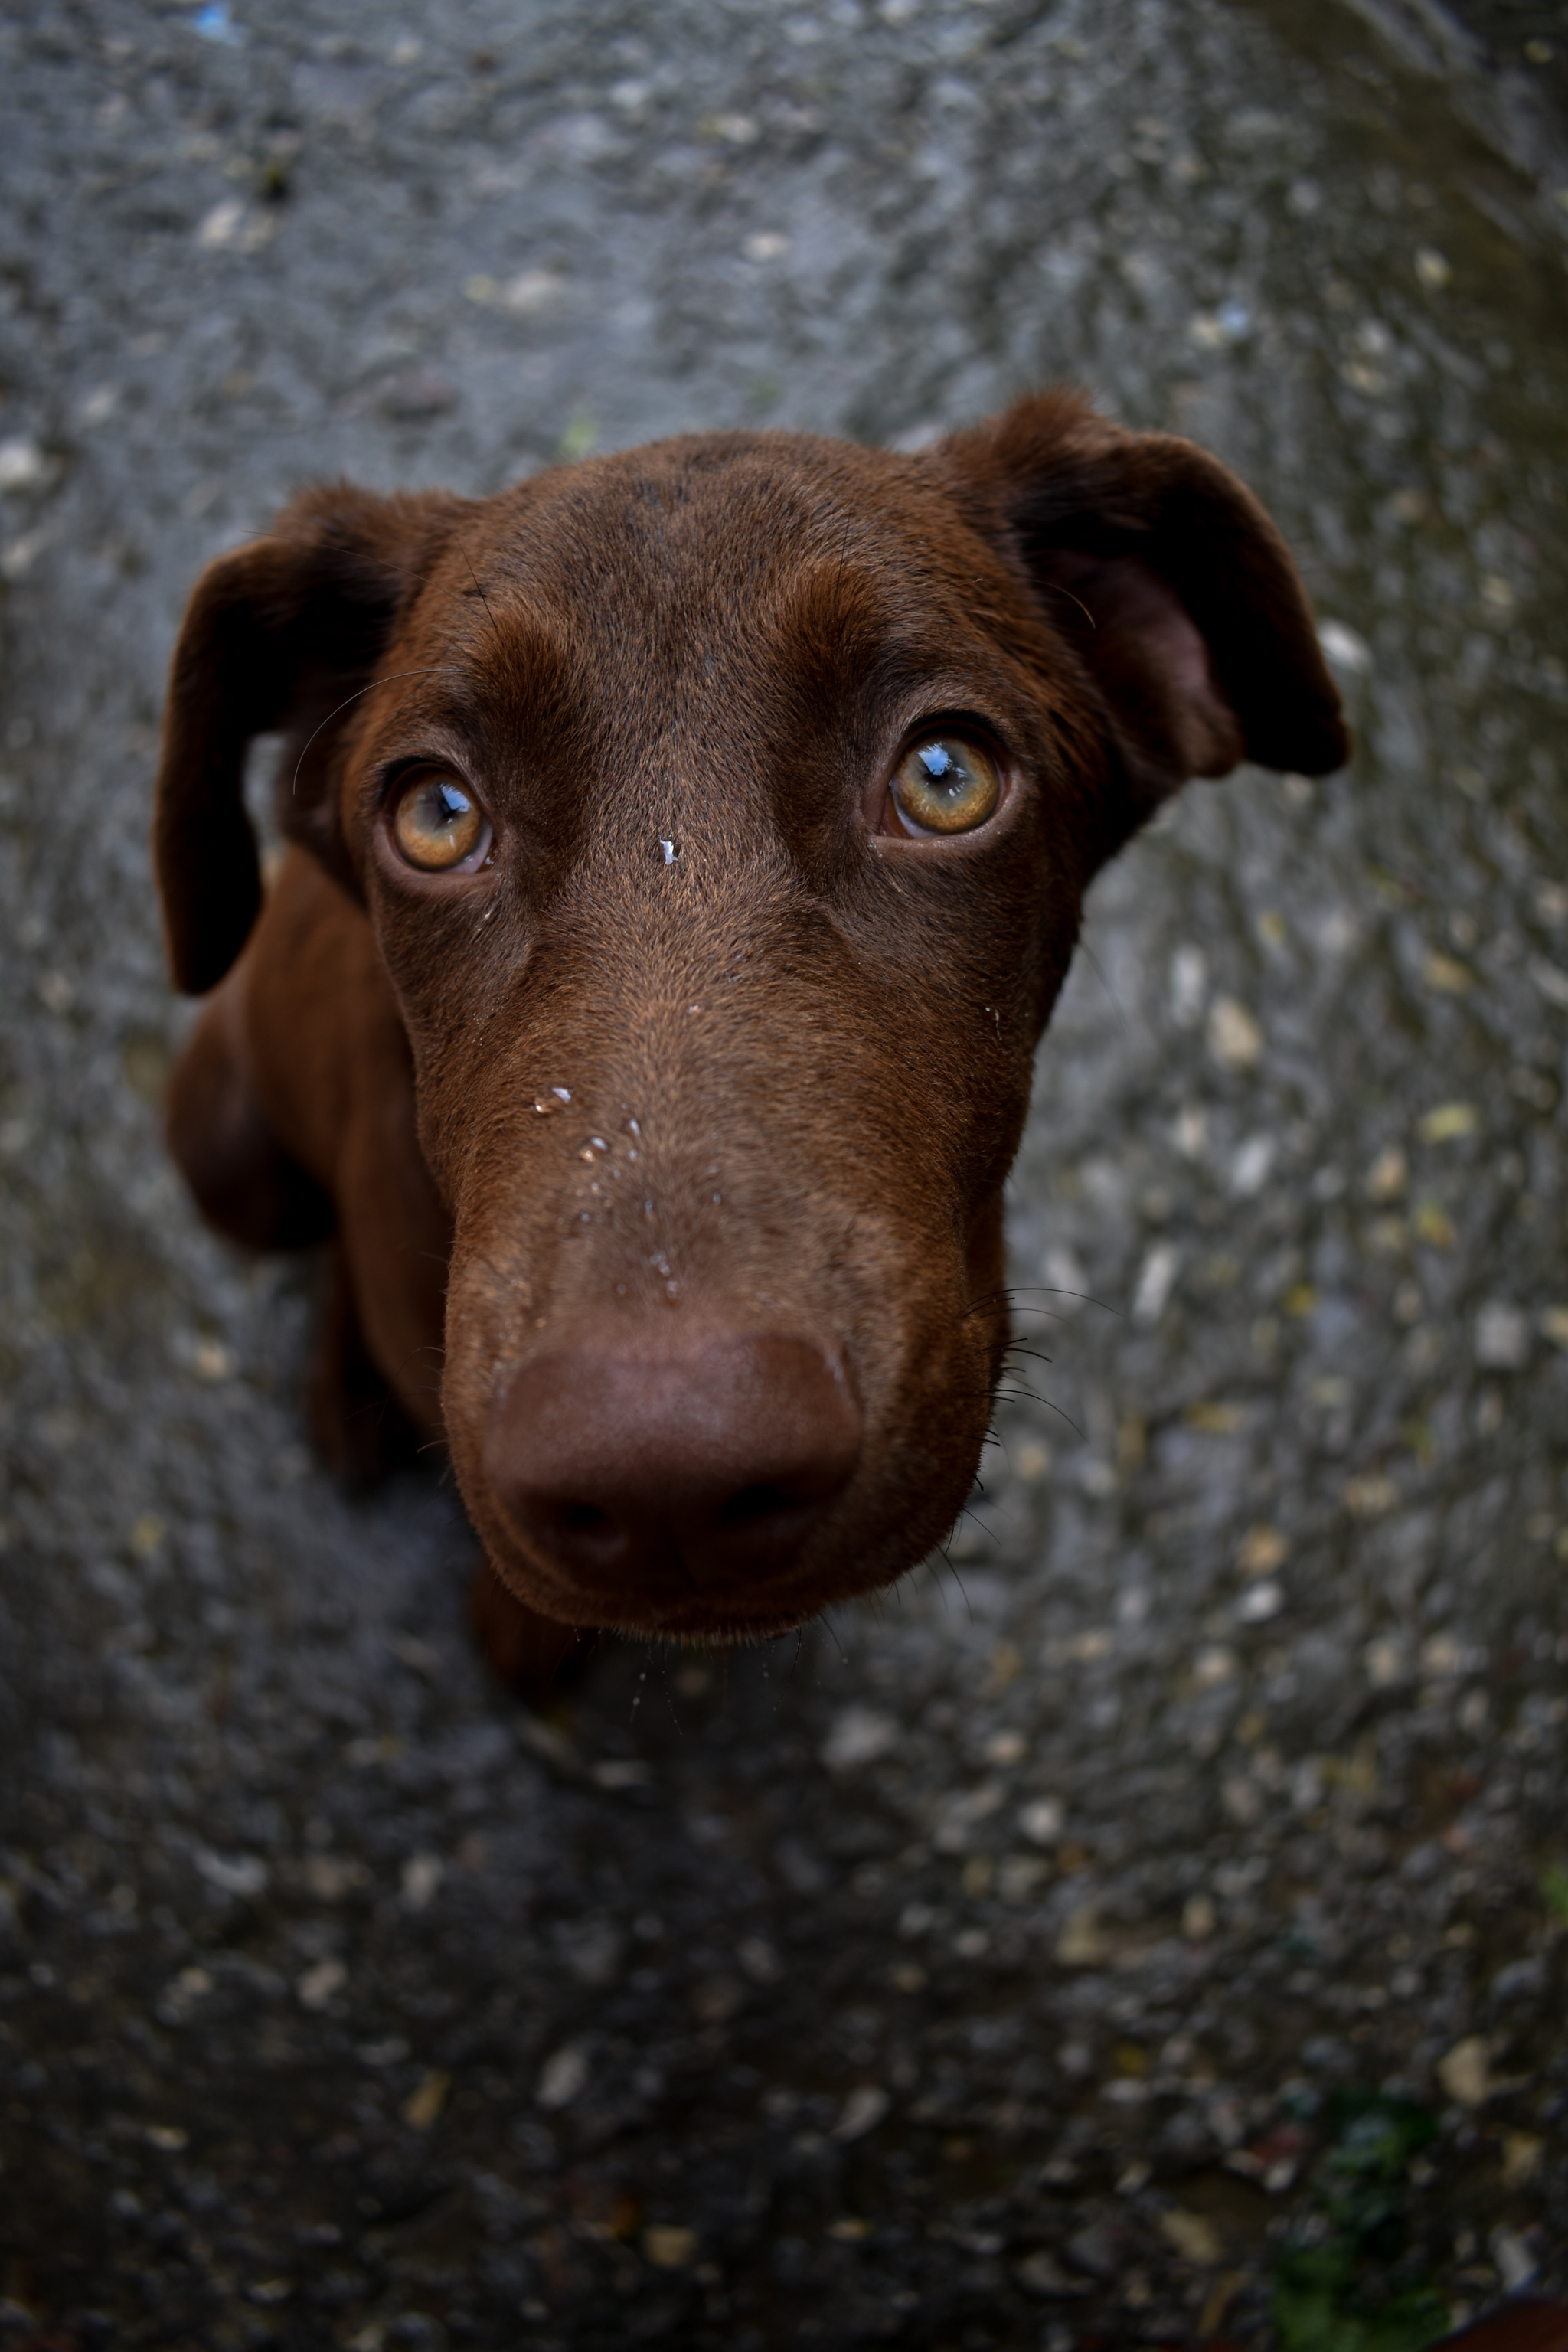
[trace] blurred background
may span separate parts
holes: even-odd
[[[86,0],[5,13],[0,246],[0,2140],[1,2345],[306,2347],[1190,2345],[1214,2333],[1283,2352],[1404,2352],[1520,2284],[1568,2279],[1568,1334],[1564,492],[1568,455],[1568,22],[1559,5],[1268,0],[805,0],[777,12],[708,0],[389,9]],[[532,1716],[486,1680],[463,1624],[473,1540],[435,1475],[348,1499],[314,1465],[300,1415],[315,1270],[242,1261],[201,1232],[159,1148],[159,1090],[190,1013],[166,989],[145,845],[163,670],[193,574],[318,477],[485,491],[541,465],[689,426],[784,425],[909,446],[1059,374],[1129,424],[1191,433],[1246,475],[1297,550],[1358,732],[1354,766],[1323,784],[1249,772],[1193,791],[1099,883],[1011,1191],[1014,1278],[1100,1302],[1025,1294],[1032,1363],[948,1558],[797,1640],[735,1656],[612,1652],[555,1714]]]

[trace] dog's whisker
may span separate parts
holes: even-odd
[[[1091,1295],[1058,1286],[1012,1286],[1005,1289],[987,1294],[964,1309],[958,1319],[962,1321],[1000,1298],[1014,1302],[1028,1296],[1053,1296],[1090,1306],[1121,1318],[1124,1311]],[[1066,1320],[1067,1317],[1058,1310],[1024,1306],[1017,1311],[1052,1316],[1054,1319]]]
[[[946,1554],[948,1566],[953,1580],[963,1601],[966,1615],[972,1628],[974,1622],[973,1607],[960,1569],[950,1554]],[[965,1511],[960,1514],[961,1519],[970,1515]]]
[[[1048,592],[1064,597],[1075,605],[1088,622],[1090,628],[1098,630],[1098,625],[1092,613],[1083,601],[1058,582],[1047,581],[1042,583]]]
[[[820,1622],[838,1654],[840,1664],[847,1665],[850,1663],[848,1655],[839,1639],[837,1627],[829,1611],[825,1608],[819,1613],[816,1622]]]
[[[468,569],[475,591],[484,609],[493,633],[499,639],[500,632],[493,612],[473,563],[471,555],[466,539],[460,542],[461,551]]]
[[[346,709],[379,686],[412,677],[436,674],[453,666],[442,663],[373,678],[345,698],[319,723],[306,741],[298,758],[290,785],[290,798],[297,798],[300,775],[305,759],[318,737]]]

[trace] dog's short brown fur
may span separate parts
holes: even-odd
[[[370,1470],[395,1426],[446,1445],[491,1567],[481,1622],[497,1662],[537,1677],[584,1626],[725,1637],[770,1632],[903,1573],[950,1528],[975,1475],[1005,1332],[1001,1193],[1026,1115],[1034,1049],[1067,970],[1092,874],[1184,779],[1253,761],[1319,773],[1343,761],[1347,739],[1298,577],[1279,534],[1241,484],[1192,444],[1121,431],[1058,391],[912,457],[783,434],[694,436],[542,475],[483,501],[323,488],[297,498],[268,537],[214,563],[196,585],[174,663],[154,839],[175,981],[211,1000],[174,1079],[172,1148],[212,1223],[258,1249],[334,1237],[336,1297],[315,1381],[316,1425],[343,1468]],[[990,750],[1005,784],[995,814],[972,833],[910,838],[889,820],[888,781],[901,752],[935,720]],[[426,874],[399,857],[389,816],[407,776],[455,777],[489,815],[493,846],[475,871]],[[290,847],[265,899],[240,789],[246,743],[284,733],[277,805]]]

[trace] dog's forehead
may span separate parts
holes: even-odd
[[[386,650],[389,695],[365,715],[361,778],[410,757],[454,757],[491,806],[569,858],[595,837],[617,841],[655,810],[664,838],[721,823],[731,848],[781,828],[803,858],[817,824],[840,825],[850,796],[911,724],[937,713],[975,712],[1005,739],[1026,742],[1039,728],[1040,622],[1005,553],[971,517],[941,463],[795,436],[689,437],[541,476],[467,511],[437,558],[403,633]]]
[[[554,470],[485,502],[452,539],[425,593],[482,658],[494,657],[496,631],[552,639],[563,653],[599,657],[612,651],[617,667],[640,656],[665,667],[694,659],[743,663],[748,646],[817,625],[931,634],[934,642],[973,607],[977,571],[995,593],[1005,567],[969,523],[939,470],[928,461],[793,435],[684,436],[568,469]],[[475,614],[491,635],[481,653]]]

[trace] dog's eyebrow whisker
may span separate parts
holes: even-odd
[[[1058,582],[1054,582],[1042,578],[1035,584],[1039,588],[1048,593],[1063,596],[1075,604],[1092,628],[1098,631],[1098,624],[1092,613],[1080,598]]]
[[[290,783],[290,799],[297,796],[300,771],[310,749],[320,734],[345,709],[355,701],[379,686],[407,678],[437,674],[453,667],[451,664],[442,663],[373,678],[329,712],[312,731],[300,751]]]
[[[468,542],[464,540],[461,543],[461,551],[474,584],[474,589],[481,603],[493,632],[500,637],[500,627],[473,563]]]

